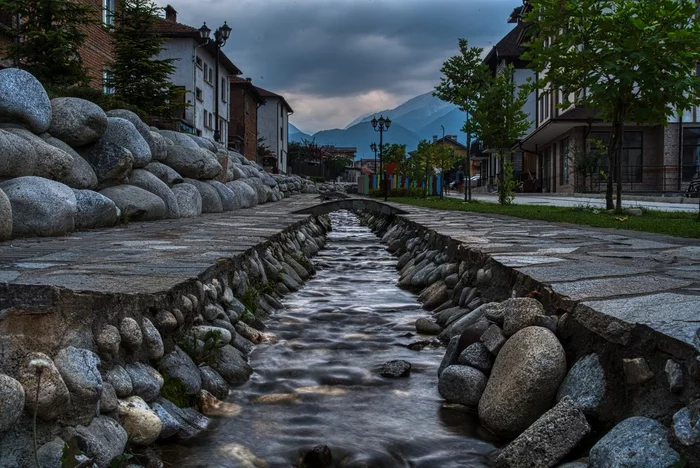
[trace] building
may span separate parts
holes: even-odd
[[[256,88],[265,101],[263,105],[258,108],[258,136],[265,139],[263,144],[268,146],[270,152],[272,157],[276,158],[277,163],[274,167],[273,172],[287,174],[288,172],[288,133],[289,115],[293,114],[293,110],[284,97],[259,87]]]
[[[166,38],[159,59],[177,59],[174,64],[176,68],[171,77],[172,83],[184,89],[187,103],[182,115],[176,117],[169,127],[174,130],[193,134],[213,139],[216,131],[220,132],[220,142],[228,142],[230,115],[229,97],[230,91],[230,79],[242,73],[221,50],[218,54],[218,82],[216,77],[217,63],[217,46],[201,38],[199,29],[177,22],[177,11],[168,4],[165,9],[165,17],[160,20],[152,31]]]
[[[230,79],[230,116],[228,142],[228,146],[244,155],[248,159],[255,162],[258,158],[257,153],[258,125],[258,108],[266,102],[250,78],[243,79],[235,76]]]
[[[379,169],[379,157],[375,158],[363,159],[356,160],[354,164],[356,168],[361,169],[364,175],[372,174],[376,174]]]

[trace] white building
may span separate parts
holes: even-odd
[[[265,100],[265,104],[258,108],[258,136],[265,139],[264,143],[268,146],[270,151],[276,158],[277,163],[274,167],[274,171],[285,174],[288,174],[288,133],[289,115],[293,114],[293,110],[283,97],[279,95],[258,87],[258,91]]]
[[[229,99],[230,95],[229,78],[242,73],[221,50],[219,54],[218,93],[217,97],[216,62],[216,46],[212,43],[208,43],[200,37],[200,29],[177,23],[177,12],[169,4],[165,9],[165,18],[160,21],[154,31],[167,39],[163,45],[164,49],[159,56],[160,59],[174,58],[176,69],[170,78],[173,83],[184,88],[186,92],[185,99],[188,105],[175,123],[173,130],[189,133],[213,139],[217,126],[220,132],[219,142],[227,142],[230,116]],[[211,39],[215,35],[212,30]]]

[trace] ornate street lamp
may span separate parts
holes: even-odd
[[[213,43],[216,49],[215,60],[216,61],[215,68],[216,79],[215,88],[215,117],[216,121],[215,124],[214,139],[220,143],[221,138],[219,112],[220,93],[219,86],[219,61],[220,51],[230,37],[232,29],[228,26],[226,20],[223,26],[220,26],[214,33],[214,40],[210,38],[211,29],[207,27],[206,22],[204,22],[203,26],[199,29],[200,37],[205,44]]]
[[[383,135],[384,131],[388,131],[391,125],[391,119],[382,117],[381,115],[379,119],[373,118],[371,124],[374,130],[379,132],[380,134],[379,152],[380,158],[380,172],[382,173],[382,177],[384,186],[384,195],[385,201],[387,201],[388,193],[388,186],[386,178],[386,173],[383,166]]]
[[[373,170],[375,174],[375,178],[378,173],[377,168],[377,155],[378,147],[376,143],[372,143],[370,144],[370,148],[374,153],[374,163]]]

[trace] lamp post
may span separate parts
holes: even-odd
[[[381,115],[379,119],[373,118],[371,124],[374,130],[379,132],[380,136],[379,150],[380,160],[380,168],[384,185],[384,195],[385,201],[387,201],[388,193],[388,185],[386,179],[386,173],[383,166],[383,135],[384,131],[388,131],[391,125],[391,119],[382,117]]]
[[[220,91],[219,90],[219,57],[221,48],[223,47],[229,38],[232,30],[225,21],[223,26],[219,27],[214,33],[214,39],[210,38],[211,29],[206,26],[206,21],[199,30],[200,36],[203,40],[205,44],[213,43],[216,49],[215,60],[216,61],[215,68],[216,81],[215,86],[215,123],[214,140],[220,143],[221,138],[219,112]]]
[[[375,174],[375,177],[378,173],[377,168],[377,154],[378,148],[376,143],[372,143],[370,144],[370,148],[374,153],[374,163],[373,170]]]

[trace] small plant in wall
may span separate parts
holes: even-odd
[[[198,366],[205,365],[210,365],[215,363],[217,359],[217,345],[221,340],[221,332],[218,330],[207,331],[202,340],[199,340],[194,334],[190,333],[186,334],[178,343],[180,347]]]

